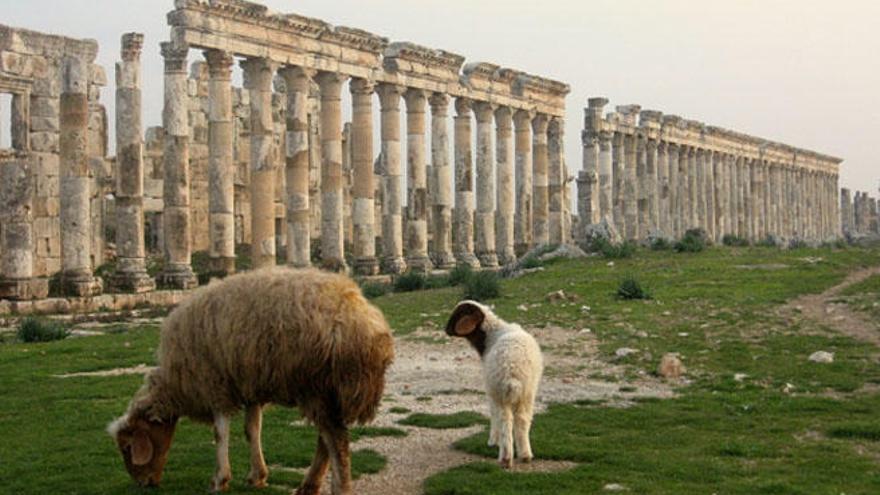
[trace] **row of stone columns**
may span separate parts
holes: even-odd
[[[448,120],[450,97],[444,94],[355,78],[349,83],[352,96],[351,154],[353,170],[351,202],[354,272],[365,275],[416,270],[447,269],[456,264],[490,268],[516,260],[516,251],[543,244],[567,242],[568,237],[563,150],[563,127],[561,119],[459,97],[455,98],[454,163],[449,162]],[[343,228],[342,124],[341,91],[347,75],[282,66],[279,71],[287,86],[286,180],[287,260],[294,266],[310,265],[310,211],[308,184],[309,148],[306,101],[312,80],[319,85],[321,102],[321,250],[323,267],[346,271]],[[190,268],[188,170],[185,69],[188,49],[167,43],[162,46],[166,63],[165,234],[167,263],[161,281],[172,286],[189,287],[196,283]],[[216,50],[205,51],[211,77],[209,87],[210,113],[209,123],[211,256],[215,271],[227,273],[234,271],[231,81],[232,55]],[[275,180],[277,167],[271,130],[272,80],[278,67],[265,59],[249,59],[242,62],[251,103],[251,197],[254,266],[258,268],[275,264]],[[374,93],[378,94],[381,108],[381,151],[378,163],[384,195],[382,206],[382,260],[378,259],[376,246],[372,112]],[[407,185],[403,183],[400,122],[401,100],[406,103],[406,147]],[[427,109],[431,110],[431,167],[427,162]],[[477,143],[471,143],[475,119]],[[404,186],[408,200],[404,218]]]
[[[843,233],[848,236],[855,237],[880,234],[880,212],[877,199],[870,197],[868,193],[856,191],[854,197],[849,189],[841,189],[841,212]]]
[[[624,126],[605,130],[601,113],[607,99],[590,99],[584,135],[584,168],[579,178],[579,211],[584,227],[578,234],[586,239],[586,226],[605,222],[627,240],[644,241],[659,238],[679,238],[689,229],[702,228],[716,243],[731,235],[757,242],[771,236],[778,241],[808,240],[821,242],[840,234],[836,174],[763,158],[751,157],[738,151],[723,152],[695,143],[664,138],[659,131],[664,125],[676,125],[680,122],[674,117],[663,118],[658,112],[642,112],[636,106],[618,107],[618,114]],[[640,124],[636,127],[636,117],[641,112]]]

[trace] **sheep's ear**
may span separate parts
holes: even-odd
[[[137,466],[143,466],[150,462],[153,456],[153,445],[146,431],[138,429],[133,435],[131,443],[132,455],[132,463]]]
[[[479,328],[485,319],[485,315],[482,308],[475,304],[471,303],[462,303],[456,308],[447,324],[446,331],[447,335],[464,337],[472,333]]]

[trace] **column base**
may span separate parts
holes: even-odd
[[[74,274],[62,274],[61,281],[62,293],[69,296],[76,297],[93,297],[101,294],[104,288],[102,279],[90,275]]]
[[[140,272],[118,272],[114,274],[110,280],[110,286],[119,291],[138,294],[151,292],[156,289],[156,281],[144,271]]]
[[[374,276],[380,274],[380,266],[378,260],[374,257],[367,257],[365,258],[356,259],[354,263],[354,270],[355,274],[363,276]]]
[[[442,270],[449,270],[453,269],[456,265],[456,261],[454,257],[451,253],[446,252],[444,253],[432,253],[431,256],[432,261],[437,269]]]
[[[478,253],[477,255],[480,262],[482,268],[489,268],[487,269],[496,268],[499,266],[499,261],[497,256],[495,252],[489,252],[485,253]]]
[[[236,257],[212,257],[210,260],[210,268],[212,272],[212,275],[218,276],[222,278],[236,273]]]
[[[407,265],[405,260],[401,257],[393,257],[384,259],[382,263],[382,269],[384,273],[396,275],[404,273],[407,269]]]
[[[426,256],[419,257],[415,257],[407,258],[406,262],[408,266],[410,271],[422,273],[428,273],[433,270],[434,266],[431,260]]]
[[[455,255],[458,265],[465,265],[469,266],[474,269],[479,269],[481,266],[479,259],[472,253],[459,253]]]
[[[345,260],[339,259],[334,259],[323,259],[320,265],[320,269],[331,272],[345,274],[349,272],[349,268]]]
[[[48,279],[38,278],[32,278],[30,279],[0,279],[0,299],[16,300],[19,301],[44,299],[48,297],[49,291],[49,284]]]
[[[503,266],[510,265],[517,262],[518,259],[514,251],[507,252],[503,250],[498,253],[498,263]]]
[[[194,273],[190,265],[172,265],[167,267],[157,278],[158,284],[161,286],[181,290],[186,290],[193,289],[199,286],[198,278]]]

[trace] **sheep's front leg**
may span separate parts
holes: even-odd
[[[323,481],[329,467],[329,461],[328,452],[324,442],[319,434],[317,441],[317,446],[315,456],[306,477],[297,491],[295,495],[318,495]]]
[[[231,469],[229,459],[230,417],[219,414],[215,416],[214,427],[215,444],[217,449],[216,453],[217,469],[211,485],[211,490],[215,492],[219,492],[227,490],[232,477]]]
[[[487,446],[493,447],[498,445],[499,428],[498,409],[495,405],[494,401],[490,400],[489,402],[490,412],[490,432],[488,441]]]
[[[268,473],[263,454],[261,442],[262,412],[262,405],[253,405],[246,408],[245,434],[250,446],[250,471],[247,480],[250,485],[257,488],[263,488],[267,486]]]
[[[501,467],[507,469],[512,468],[513,464],[513,412],[509,405],[496,404],[499,414],[499,434],[498,438],[500,448],[498,462]]]
[[[533,455],[530,444],[530,438],[529,438],[533,415],[533,401],[522,401],[516,409],[514,417],[514,433],[518,458],[523,462],[528,463],[533,459]]]
[[[327,448],[332,465],[332,495],[351,495],[351,482],[350,465],[351,461],[348,429],[344,426],[339,425],[328,428],[321,428],[320,434]]]

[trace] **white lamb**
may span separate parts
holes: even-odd
[[[505,468],[513,467],[514,441],[519,460],[527,463],[533,459],[529,436],[533,415],[534,402],[543,371],[543,361],[540,348],[534,338],[517,324],[505,322],[484,305],[473,301],[463,301],[456,307],[446,327],[446,334],[466,338],[481,356],[486,390],[490,400],[491,422],[489,446],[499,446],[499,464]]]

